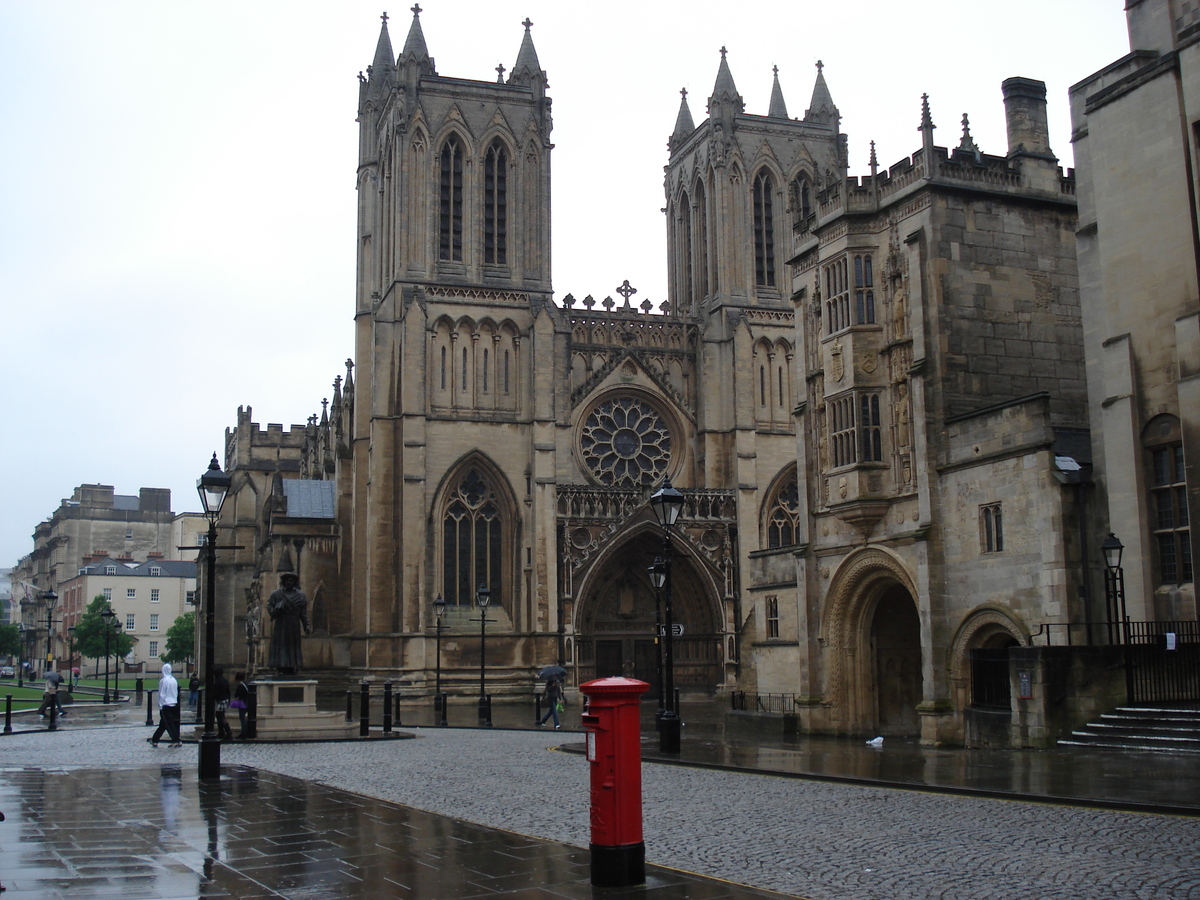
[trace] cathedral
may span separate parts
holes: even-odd
[[[674,683],[686,696],[755,697],[814,733],[919,735],[925,742],[987,742],[981,671],[989,657],[1032,644],[1056,624],[1090,621],[1081,498],[1088,465],[1088,411],[1075,258],[1074,176],[1060,169],[1048,142],[1044,83],[1013,77],[1002,84],[1009,146],[995,156],[975,146],[965,114],[956,147],[936,146],[931,102],[913,103],[921,143],[910,158],[851,177],[839,112],[819,65],[808,108],[791,117],[776,79],[766,114],[747,112],[723,50],[702,116],[685,94],[669,138],[664,182],[669,296],[660,308],[632,303],[627,283],[611,298],[555,296],[551,282],[551,102],[528,20],[513,67],[493,83],[438,73],[416,11],[397,55],[385,19],[371,65],[360,78],[355,348],[321,413],[302,425],[260,427],[244,407],[226,437],[225,466],[234,479],[220,542],[242,549],[220,554],[217,659],[228,667],[262,666],[269,623],[261,608],[283,572],[297,572],[310,599],[313,635],[305,641],[305,669],[342,686],[367,676],[390,680],[404,696],[432,694],[436,667],[451,695],[474,695],[480,675],[481,629],[486,628],[486,692],[527,698],[543,665],[562,663],[571,688],[596,677],[623,675],[656,683],[656,595],[649,571],[665,544],[648,498],[668,481],[685,497],[672,537]],[[1003,724],[1036,742],[1046,723],[1018,717]],[[1032,664],[1030,696],[1043,688]],[[481,624],[480,588],[491,597]]]

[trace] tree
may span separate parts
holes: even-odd
[[[8,624],[0,626],[0,656],[19,656],[22,648],[22,637],[17,624]]]
[[[133,649],[135,639],[121,632],[115,632],[105,621],[101,614],[110,606],[104,595],[97,595],[89,604],[76,626],[75,643],[78,652],[83,656],[99,659],[105,656],[106,641],[105,632],[109,632],[107,647],[109,656],[123,658]]]
[[[166,635],[165,650],[160,653],[160,659],[166,662],[175,663],[190,663],[195,653],[195,637],[196,617],[194,611],[190,611],[178,617],[168,630]]]

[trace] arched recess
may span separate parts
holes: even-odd
[[[854,733],[919,734],[916,707],[923,695],[922,659],[926,649],[922,646],[916,587],[901,561],[883,548],[870,547],[849,555],[833,576],[825,602],[822,629],[826,660],[825,700],[831,709],[831,721],[838,729]]]
[[[762,509],[760,547],[777,548],[795,545],[798,541],[799,529],[800,497],[796,463],[784,467],[769,486]]]
[[[656,623],[655,594],[647,570],[663,552],[662,533],[658,526],[644,520],[610,543],[579,581],[572,625],[577,683],[611,675],[634,677],[652,684],[650,695],[657,698],[654,633]],[[675,685],[682,691],[712,694],[723,681],[725,646],[719,597],[721,577],[703,558],[692,552],[686,540],[677,534],[673,542],[670,582],[673,624],[683,627],[683,636],[673,638]],[[660,620],[665,617],[665,596],[660,596]]]
[[[473,450],[453,465],[438,486],[431,509],[430,532],[433,536],[433,589],[452,606],[470,606],[474,604],[476,587],[483,581],[490,588],[493,607],[499,605],[514,617],[520,606],[518,594],[520,583],[516,571],[521,540],[519,508],[511,486],[498,467],[483,453]]]
[[[982,686],[979,669],[1004,658],[1008,648],[1030,644],[1030,631],[1015,613],[999,605],[977,607],[967,614],[960,625],[951,644],[949,666],[956,711],[974,705],[997,708],[1006,707],[1007,691],[1007,679],[994,680],[999,690],[989,690]],[[987,651],[984,655],[992,659],[973,659],[972,651]],[[984,692],[987,696],[975,696]]]

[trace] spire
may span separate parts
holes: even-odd
[[[788,115],[778,76],[778,66],[773,66],[773,71],[774,77],[769,107],[768,116],[779,118],[788,118]]]
[[[382,25],[372,65],[368,70],[368,95],[373,96],[386,92],[395,80],[395,61],[387,25],[389,15],[385,12],[381,15]]]
[[[918,130],[922,133],[922,144],[926,160],[932,165],[933,133],[935,126],[932,121],[928,97],[928,93],[922,93],[922,105],[921,122]]]
[[[687,138],[695,129],[693,120],[687,100],[687,91],[685,87],[680,91],[681,97],[681,102],[674,129],[671,136],[669,144],[671,147]]]
[[[744,102],[736,87],[726,58],[727,50],[723,45],[720,50],[721,59],[712,94],[709,99],[708,110],[710,117],[717,117],[720,112],[727,110],[734,114],[744,112]]]
[[[433,60],[428,51],[419,18],[421,11],[419,4],[415,4],[411,9],[413,19],[402,51],[397,65],[404,66],[412,64],[418,66],[423,74],[436,74]]]
[[[833,101],[823,74],[824,63],[818,59],[816,64],[817,74],[809,107],[805,112],[804,121],[819,121],[823,120],[835,123],[840,119],[840,113]]]
[[[548,85],[546,74],[541,68],[531,34],[531,28],[534,23],[527,17],[522,23],[525,30],[516,62],[508,78],[508,83],[533,86],[543,91]]]
[[[968,114],[964,112],[962,118],[962,136],[959,145],[957,149],[969,153],[975,157],[976,161],[980,161],[981,151],[974,141],[970,133],[969,125]]]
[[[870,143],[870,147],[869,166],[871,170],[872,178],[874,178],[878,170],[878,163],[876,151],[876,145],[873,139]]]

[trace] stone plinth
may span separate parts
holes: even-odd
[[[330,740],[351,738],[359,736],[359,722],[346,722],[344,714],[317,710],[316,702],[317,680],[308,679],[274,679],[256,682],[258,703],[257,716],[257,738],[261,740]]]

